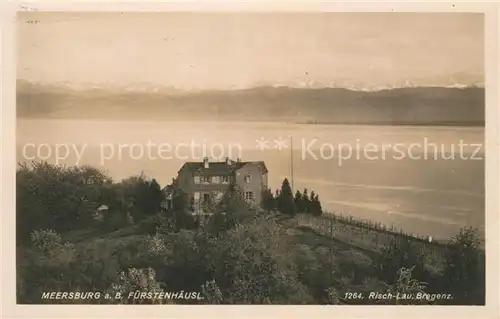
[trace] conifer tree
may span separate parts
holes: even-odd
[[[298,189],[295,194],[294,201],[296,205],[297,209],[297,213],[303,213],[304,211],[304,209],[302,201],[302,195]]]
[[[319,195],[316,194],[312,200],[311,204],[312,208],[312,214],[315,216],[319,216],[323,213],[322,210],[321,204],[319,199]]]
[[[302,195],[302,207],[303,213],[308,214],[309,212],[310,204],[310,200],[308,195],[308,191],[307,188],[305,188]]]
[[[315,215],[315,205],[314,200],[316,196],[316,193],[313,191],[311,191],[310,196],[308,203],[308,213],[312,215]]]
[[[296,214],[297,213],[297,209],[289,182],[287,178],[285,178],[282,184],[281,190],[278,202],[279,211],[285,214],[291,215],[292,216]]]
[[[266,188],[268,189],[263,190],[262,197],[261,207],[265,210],[269,212],[275,209],[275,199],[272,192],[270,188]]]

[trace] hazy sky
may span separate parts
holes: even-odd
[[[108,83],[123,85],[145,82],[153,85],[182,88],[214,88],[219,89],[249,87],[258,85],[321,86],[359,87],[402,86],[408,81],[415,85],[441,85],[482,83],[484,75],[484,51],[483,16],[478,14],[442,13],[305,13],[296,14],[171,13],[38,13],[29,17],[24,14],[18,18],[18,78],[43,82]],[[25,23],[29,19],[39,20],[39,23]]]

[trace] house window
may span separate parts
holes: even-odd
[[[244,178],[245,183],[251,183],[251,175],[246,175]]]
[[[244,193],[245,200],[249,201],[253,201],[254,198],[253,193],[254,192],[249,191]]]
[[[210,194],[206,193],[204,193],[203,196],[203,201],[205,202],[209,202],[210,200]]]
[[[222,183],[229,183],[229,176],[222,176]]]
[[[210,176],[203,176],[203,183],[210,183],[210,178],[211,180]]]
[[[216,184],[220,183],[220,177],[218,176],[213,176],[212,179],[212,183],[216,183]]]
[[[194,199],[195,201],[199,201],[200,199],[200,192],[194,192]]]
[[[200,184],[200,176],[194,176],[194,183],[196,184]]]

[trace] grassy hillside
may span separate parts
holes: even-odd
[[[330,220],[329,226],[332,231],[324,232],[316,226],[325,222],[318,218],[301,215],[291,218],[285,215],[278,214],[268,216],[263,220],[258,218],[257,223],[245,222],[243,226],[245,236],[253,236],[253,227],[257,225],[266,245],[270,244],[268,236],[272,236],[273,245],[266,248],[276,261],[290,263],[295,283],[288,288],[295,289],[288,298],[292,299],[272,303],[289,304],[395,304],[396,300],[377,300],[368,298],[371,292],[385,293],[392,286],[392,280],[387,277],[381,269],[393,265],[392,270],[412,260],[402,258],[390,247],[391,243],[386,233],[373,230],[364,230],[361,237],[359,227],[336,220]],[[131,267],[142,268],[152,266],[164,289],[192,291],[194,285],[185,279],[194,276],[193,272],[201,270],[200,265],[191,263],[201,262],[195,254],[202,253],[208,248],[196,241],[196,232],[192,231],[173,232],[150,237],[143,227],[151,221],[146,220],[139,225],[126,227],[113,232],[71,231],[63,234],[63,239],[70,243],[79,254],[78,260],[85,259],[82,273],[97,277],[87,279],[95,281],[97,291],[105,290],[107,281],[117,280],[113,272]],[[420,243],[425,264],[413,275],[420,279],[427,278],[425,292],[430,294],[444,291],[440,283],[442,274],[445,269],[444,256],[446,245]],[[254,276],[261,271],[258,265],[245,264],[256,260],[255,250],[241,251],[240,254],[249,254],[239,266],[247,268],[238,271],[257,271]],[[453,300],[414,300],[409,302],[399,301],[404,304],[453,304]],[[28,265],[29,257],[21,257],[19,267],[21,274],[25,274],[24,270]],[[179,263],[188,268],[182,273],[176,273],[183,281],[172,277],[172,272],[180,272],[175,263]],[[213,303],[206,299],[194,301],[179,300],[173,303],[193,303],[200,304]],[[164,245],[160,253],[152,248],[159,239]],[[262,238],[256,241],[250,239],[249,243],[232,243],[238,247],[260,242]],[[70,267],[64,275],[73,277],[75,281],[80,274],[74,274]],[[57,301],[46,300],[41,303],[75,303],[75,301]],[[354,291],[364,297],[357,299],[349,297]],[[265,233],[269,226],[276,235]],[[230,268],[225,268],[223,276],[229,275]],[[30,256],[28,251],[23,251],[19,256]],[[101,300],[82,303],[104,303]],[[391,253],[389,263],[383,261]],[[219,262],[232,263],[231,259]],[[428,252],[441,252],[432,255]],[[221,303],[234,303],[227,300]],[[405,254],[413,254],[407,250]]]
[[[484,125],[485,101],[484,88],[443,88],[437,87],[405,88],[370,92],[354,91],[338,88],[305,89],[282,87],[262,87],[240,90],[187,92],[167,90],[159,90],[155,92],[131,92],[123,90],[107,90],[103,89],[73,90],[66,87],[44,86],[18,80],[17,95],[17,113],[19,117],[77,118],[139,119],[163,119],[168,120],[183,119],[263,121],[274,120],[305,123],[380,124],[421,125]]]
[[[174,190],[174,208],[167,211],[161,208],[162,193],[157,181],[138,175],[116,183],[103,172],[91,167],[64,167],[41,163],[19,166],[16,177],[17,299],[20,304],[74,303],[91,304],[148,304],[152,303],[207,304],[447,304],[484,305],[484,255],[476,230],[464,229],[446,244],[433,243],[368,222],[322,214],[319,198],[311,195],[294,199],[286,179],[278,197],[266,192],[261,207],[248,204],[237,186],[230,187],[219,202],[203,206],[210,214],[203,218],[193,216],[182,191]],[[415,295],[407,300],[370,298],[371,293],[386,293]],[[93,292],[91,297],[73,299],[69,293]],[[104,212],[98,210],[104,202],[108,206]],[[163,297],[148,297],[148,293],[165,295]]]

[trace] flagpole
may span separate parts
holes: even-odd
[[[290,136],[290,154],[291,178],[291,186],[292,194],[293,194],[294,181],[294,177],[293,168],[294,170],[293,163],[293,138],[294,137]]]

